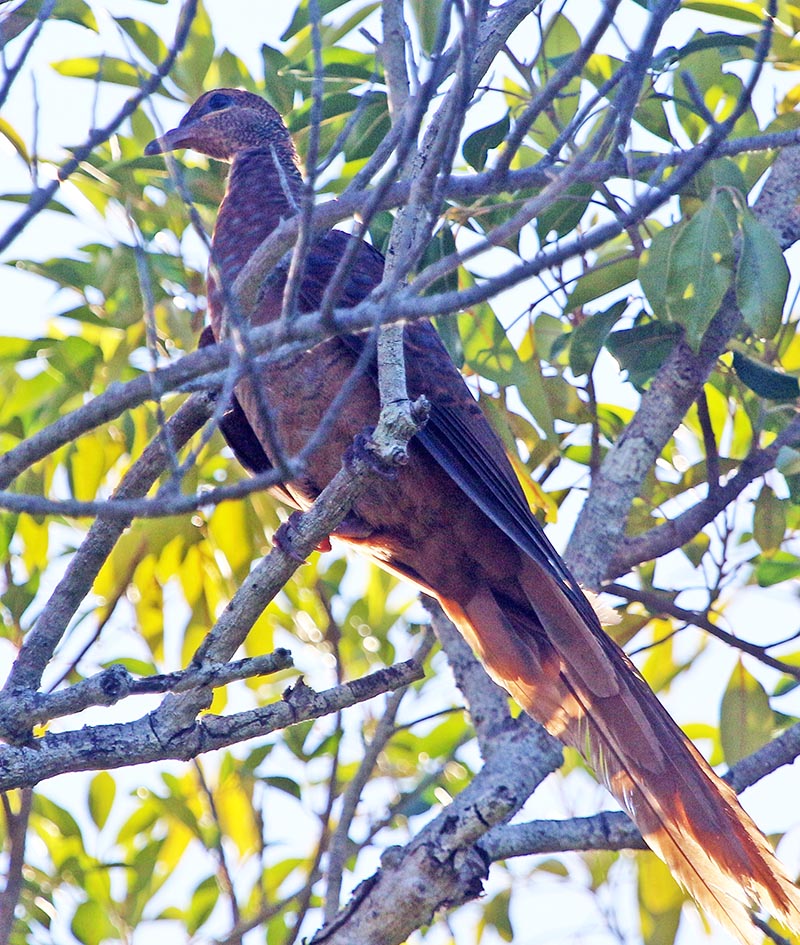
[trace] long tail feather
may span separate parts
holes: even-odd
[[[631,662],[608,636],[590,627],[565,596],[556,579],[534,561],[526,560],[518,579],[528,606],[501,597],[487,584],[477,587],[467,604],[443,600],[442,605],[483,660],[493,677],[517,699],[524,709],[558,738],[582,753],[637,824],[648,844],[665,862],[695,900],[746,945],[755,945],[763,939],[750,918],[750,909],[762,907],[796,934],[800,934],[800,894],[762,834],[742,809],[732,789],[720,780],[664,709]]]

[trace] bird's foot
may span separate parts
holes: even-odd
[[[273,545],[299,563],[304,563],[306,559],[296,551],[294,540],[298,522],[303,513],[296,511],[291,514],[287,520],[280,525],[273,535]],[[315,550],[322,552],[330,551],[332,546],[329,537],[318,543]]]
[[[343,461],[348,468],[353,470],[360,464],[365,464],[370,470],[385,480],[394,480],[397,476],[397,468],[399,464],[386,459],[378,452],[372,438],[375,427],[365,427],[363,431],[357,434],[344,454]]]

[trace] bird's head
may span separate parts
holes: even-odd
[[[148,156],[185,148],[189,148],[216,159],[230,161],[240,152],[254,148],[262,148],[272,144],[294,155],[294,150],[287,129],[279,113],[262,98],[249,92],[235,89],[218,89],[203,94],[191,107],[177,127],[168,131],[148,144],[143,152]]]

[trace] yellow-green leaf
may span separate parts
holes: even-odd
[[[720,720],[720,735],[726,763],[732,765],[760,748],[770,740],[775,729],[775,718],[766,692],[761,684],[739,663],[734,669],[722,701]]]
[[[113,805],[116,792],[116,783],[110,774],[105,771],[101,771],[90,781],[88,800],[90,814],[95,824],[100,828],[104,826]]]

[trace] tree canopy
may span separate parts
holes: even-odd
[[[622,940],[664,945],[703,939],[697,912],[574,754],[560,749],[491,683],[447,620],[397,579],[338,552],[314,553],[341,509],[336,497],[305,515],[298,545],[311,555],[303,566],[270,546],[285,511],[266,490],[278,474],[247,476],[224,445],[218,413],[243,364],[310,346],[335,333],[430,317],[506,447],[528,497],[581,583],[606,593],[621,619],[610,629],[712,764],[728,769],[737,792],[760,781],[753,815],[777,839],[795,830],[779,851],[796,872],[797,804],[786,803],[786,769],[800,753],[797,578],[800,574],[800,341],[787,261],[800,233],[797,7],[724,0],[566,0],[560,4],[527,0],[294,0],[278,41],[244,25],[229,49],[216,40],[224,14],[198,0],[166,5],[130,0],[112,9],[80,0],[30,0],[0,14],[0,107],[31,120],[0,119],[0,140],[31,186],[2,192],[1,258],[57,293],[40,313],[9,288],[0,349],[0,547],[3,562],[0,733],[4,891],[0,900],[0,943],[144,941],[153,934],[177,941],[374,943]],[[288,318],[232,344],[196,350],[205,318],[208,241],[228,168],[188,151],[175,160],[142,152],[204,90],[236,86],[263,95],[286,119],[305,168],[307,191],[301,211],[270,238],[229,291],[245,313],[266,274],[327,226],[355,227],[395,260],[399,282],[392,296]],[[67,102],[75,120],[57,146],[46,131]],[[40,101],[30,80],[46,68],[60,95]],[[64,232],[64,251],[37,255],[30,245]],[[63,44],[64,57],[44,64],[36,55],[48,38]],[[763,925],[768,940],[787,941],[795,930]]]

